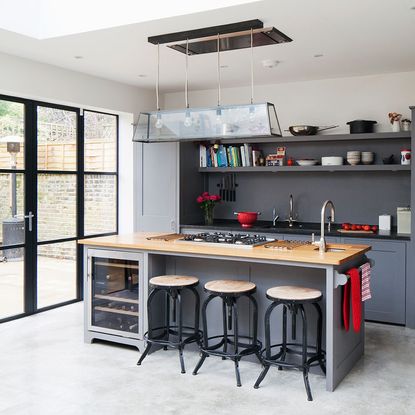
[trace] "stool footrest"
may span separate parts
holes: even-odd
[[[303,368],[303,364],[299,364],[288,362],[284,362],[286,361],[279,358],[285,354],[288,354],[302,356],[302,351],[289,348],[288,346],[292,346],[300,348],[302,347],[302,343],[286,343],[285,353],[284,354],[283,343],[280,343],[269,346],[271,350],[280,347],[279,352],[267,358],[265,355],[266,353],[266,349],[262,349],[260,353],[262,362],[271,365],[284,367],[289,368],[291,367],[301,369]],[[312,367],[320,365],[321,361],[325,362],[325,351],[322,350],[320,356],[317,352],[317,346],[307,346],[307,357],[309,357],[305,364],[308,367]]]
[[[177,342],[167,339],[166,340],[166,336],[178,336],[178,326],[162,326],[151,329],[153,330],[151,331],[164,330],[160,335],[149,337],[148,335],[148,331],[144,334],[144,338],[148,343],[161,345],[162,346],[168,346],[177,348],[186,344],[197,342],[199,342],[203,336],[203,332],[199,329],[195,334],[195,330],[193,327],[185,326],[182,327],[182,342]]]
[[[262,347],[262,344],[258,339],[256,343],[252,343],[254,338],[247,336],[243,336],[239,335],[238,337],[242,339],[249,340],[251,343],[238,342],[237,344],[238,348],[243,348],[237,353],[233,353],[221,351],[216,349],[224,346],[225,342],[225,336],[221,335],[218,335],[207,338],[208,342],[215,339],[220,339],[219,343],[211,346],[206,347],[203,345],[200,349],[202,353],[209,355],[223,357],[232,359],[239,358],[247,355],[259,353]],[[226,339],[226,343],[232,346],[235,346],[235,342],[229,337]]]

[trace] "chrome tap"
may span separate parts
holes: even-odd
[[[293,198],[292,194],[290,194],[289,199],[289,215],[287,220],[289,227],[292,227],[295,221],[296,222],[297,222],[294,217],[294,209]]]
[[[272,226],[275,227],[276,225],[277,220],[278,222],[279,216],[277,213],[276,215],[276,208],[274,207],[272,211]]]
[[[335,208],[333,202],[330,200],[326,200],[323,205],[321,212],[321,235],[320,240],[316,243],[319,247],[319,252],[322,253],[326,252],[325,230],[325,212],[328,205],[332,206],[331,207],[331,214],[329,217],[329,224],[334,222],[335,218]]]

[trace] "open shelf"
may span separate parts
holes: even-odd
[[[400,165],[396,164],[390,165],[376,165],[358,165],[354,166],[350,165],[328,166],[270,166],[248,167],[219,167],[199,168],[199,172],[206,173],[218,173],[259,172],[329,172],[342,171],[346,172],[369,171],[387,171],[396,172],[401,171],[410,172],[412,166],[408,165]]]
[[[285,144],[283,143],[305,142],[309,143],[318,142],[344,141],[367,140],[380,140],[403,139],[411,139],[411,131],[403,131],[401,132],[382,132],[376,133],[354,134],[332,134],[304,136],[293,136],[273,137],[259,138],[221,139],[218,140],[223,144],[232,144],[255,143],[259,144],[274,143],[278,143]]]

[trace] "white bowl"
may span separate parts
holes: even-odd
[[[335,156],[326,156],[321,158],[321,162],[322,166],[330,166],[343,165],[343,157]]]
[[[350,159],[347,160],[350,165],[358,165],[360,163],[360,159],[354,160],[348,160]]]
[[[301,160],[297,160],[298,165],[303,166],[312,166],[317,164],[318,162],[318,160],[314,159],[299,159]]]
[[[359,151],[348,151],[347,153],[348,157],[350,155],[356,155],[360,156],[361,152]]]
[[[317,164],[318,162],[318,160],[314,159],[299,159],[301,160],[297,160],[298,165],[303,166],[312,166]]]

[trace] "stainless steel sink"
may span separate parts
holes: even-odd
[[[338,248],[327,248],[325,252],[344,252],[345,250],[346,249]],[[317,250],[320,248],[315,248],[315,250]]]

